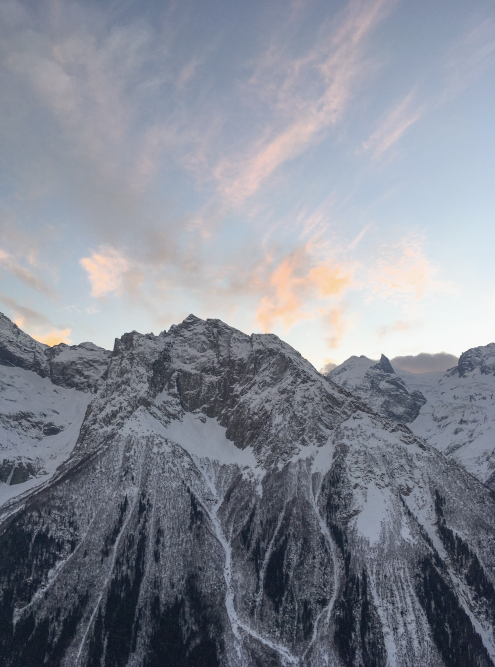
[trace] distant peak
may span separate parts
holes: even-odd
[[[382,354],[379,362],[372,367],[380,371],[391,374],[395,374],[395,372],[388,358],[383,354]]]
[[[467,374],[478,368],[481,374],[495,374],[495,343],[489,343],[489,345],[472,348],[462,354],[459,359],[458,366],[458,371],[459,377],[466,377]]]
[[[183,321],[182,324],[189,324],[200,323],[204,321],[202,320],[193,314],[189,314]]]

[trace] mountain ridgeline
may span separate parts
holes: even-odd
[[[449,457],[459,462],[466,469],[495,491],[495,343],[484,346],[473,348],[462,354],[456,366],[447,371],[417,374],[394,369],[387,358],[382,355],[381,361],[377,363],[363,356],[350,358],[327,375],[330,380],[353,392],[379,413],[387,418],[407,424],[412,431]]]
[[[319,374],[304,358],[274,335],[246,335],[217,320],[203,320],[190,316],[160,335],[129,333],[116,340],[112,354],[91,344],[48,348],[29,338],[6,318],[0,318],[0,495],[0,667],[326,667],[487,667],[495,665],[495,496],[483,482],[409,429],[429,403],[421,389],[404,386],[382,358],[365,388],[355,391]]]

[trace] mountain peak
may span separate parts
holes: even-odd
[[[205,323],[205,321],[191,313],[183,320],[181,324],[183,325],[196,324]]]
[[[337,384],[355,393],[375,410],[390,419],[406,423],[412,422],[417,416],[421,407],[425,402],[424,396],[418,391],[410,392],[403,381],[395,372],[388,358],[382,354],[379,362],[375,362],[363,356],[350,358],[328,374],[329,378]]]
[[[395,374],[395,372],[388,358],[383,354],[382,354],[379,362],[372,367],[380,371],[391,374]]]

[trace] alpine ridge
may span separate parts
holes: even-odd
[[[377,411],[388,418],[407,423],[413,432],[456,461],[483,482],[495,490],[495,343],[473,348],[462,354],[457,365],[444,373],[440,372],[416,374],[399,370],[395,371],[387,358],[389,368],[387,376],[377,363],[363,356],[350,358],[327,375],[329,379],[357,394]]]
[[[300,354],[272,334],[247,336],[221,322],[190,317],[158,335],[130,332],[117,339],[112,353],[88,343],[48,348],[31,339],[3,316],[0,320],[0,388],[2,472],[0,518],[0,667],[131,667],[324,667],[487,667],[495,665],[495,494],[482,482],[410,429],[428,403],[428,394],[397,377],[384,357],[360,390],[323,377]]]

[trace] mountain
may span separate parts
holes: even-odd
[[[39,381],[50,382],[72,408],[81,395],[89,402],[71,453],[51,476],[33,478],[37,485],[0,506],[0,666],[177,667],[375,666],[486,667],[495,665],[495,496],[485,485],[398,422],[381,416],[354,394],[320,375],[301,355],[273,335],[246,335],[219,321],[190,317],[160,335],[129,333],[117,339],[105,370],[87,386],[71,386],[69,349],[51,380],[50,355],[16,333],[9,341],[7,373],[23,372],[26,386],[16,385],[19,395],[33,391]]]
[[[383,381],[383,372],[377,370],[380,364],[364,357],[352,357],[329,373],[328,377],[338,384],[353,391],[384,416],[406,423],[413,432],[444,453],[458,462],[479,479],[495,490],[495,343],[486,346],[473,348],[462,354],[457,366],[444,373],[432,373],[414,374],[399,370],[395,371],[389,363],[390,377],[403,388],[399,393],[394,385]],[[408,397],[410,402],[416,400],[417,412],[404,410]]]
[[[111,357],[111,353],[90,343],[69,346],[62,343],[51,348],[32,339],[0,312],[0,484],[0,503],[8,498],[18,494],[20,489],[30,488],[39,483],[40,479],[54,473],[57,466],[66,460],[74,447],[88,404],[94,396],[98,380],[103,376]]]
[[[426,400],[422,393],[417,390],[410,391],[403,380],[395,372],[387,357],[382,355],[380,361],[377,363],[363,356],[359,357],[351,357],[328,374],[329,379],[359,396],[377,412],[392,420],[408,423],[415,420]]]

